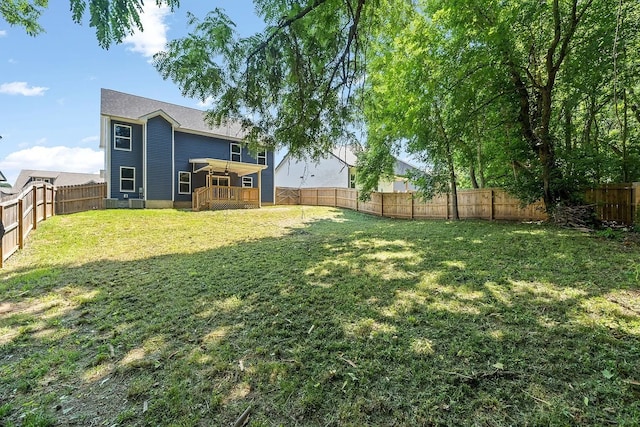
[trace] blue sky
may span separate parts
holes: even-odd
[[[162,48],[167,41],[185,35],[187,31],[185,14],[188,10],[201,18],[214,7],[223,8],[236,24],[239,32],[245,36],[263,29],[263,23],[254,13],[252,0],[222,0],[207,2],[200,0],[181,0],[181,9],[172,14],[166,9],[158,9],[154,1],[147,1],[147,9],[143,17],[144,32],[129,38],[122,44],[103,50],[98,46],[93,29],[86,24],[78,25],[72,21],[67,0],[52,0],[40,21],[46,32],[35,37],[28,36],[22,28],[10,26],[0,19],[0,147],[0,168],[10,183],[14,183],[21,169],[36,169],[94,173],[103,168],[103,152],[98,148],[99,140],[100,88],[106,88],[196,108],[205,108],[196,100],[183,98],[174,82],[163,80],[150,62],[151,56]]]

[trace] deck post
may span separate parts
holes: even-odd
[[[261,170],[258,170],[258,207],[261,208],[261,199],[262,189],[261,174]],[[275,200],[274,201],[275,203]]]

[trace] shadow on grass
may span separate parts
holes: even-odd
[[[344,210],[337,219],[312,221],[279,237],[249,241],[188,255],[174,254],[124,262],[105,261],[16,271],[2,284],[9,296],[0,303],[0,400],[5,424],[24,423],[24,414],[41,416],[40,424],[113,425],[230,425],[250,405],[250,425],[587,425],[640,424],[640,294],[634,268],[640,251],[573,233],[541,227],[481,222],[408,222],[374,218]]]

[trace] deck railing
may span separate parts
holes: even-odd
[[[248,188],[225,186],[210,186],[194,189],[192,200],[192,207],[194,211],[207,210],[249,208],[259,208],[260,204],[259,195],[260,193],[258,188]]]

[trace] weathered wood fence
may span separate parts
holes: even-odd
[[[595,205],[597,215],[600,220],[605,221],[615,221],[616,223],[628,225],[640,222],[640,182],[634,183],[612,184],[603,185],[597,188],[588,190],[586,194],[586,201],[591,204]]]
[[[55,202],[56,214],[68,214],[92,210],[105,209],[105,200],[107,196],[107,187],[106,183],[94,183],[81,185],[57,187],[56,204]]]
[[[296,204],[341,207],[381,216],[399,218],[450,219],[453,215],[451,195],[441,194],[428,201],[419,200],[411,193],[373,193],[369,201],[365,202],[358,200],[358,192],[354,189],[332,188],[290,188],[278,187],[276,191],[276,204],[294,205]],[[501,189],[458,190],[458,210],[460,219],[516,220],[543,220],[547,218],[542,201],[523,207],[518,199],[511,196]],[[606,184],[586,192],[586,202],[595,206],[598,219],[605,221],[613,221],[624,225],[640,224],[640,182],[620,184]]]
[[[25,240],[32,230],[36,229],[39,223],[54,215],[54,206],[56,195],[56,190],[53,185],[46,183],[38,183],[20,193],[15,199],[10,200],[0,203],[0,218],[4,227],[5,232],[0,247],[0,267],[2,267],[4,261],[19,249],[23,248]]]
[[[358,200],[358,191],[354,189],[334,188],[276,188],[276,204],[294,204],[341,207],[375,215],[396,218],[419,219],[452,219],[452,197],[447,194],[438,195],[431,200],[425,201],[418,198],[412,193],[372,193],[370,200],[365,202]],[[458,211],[461,219],[514,220],[543,220],[547,218],[543,203],[539,202],[525,207],[521,207],[521,202],[500,189],[479,189],[475,190],[459,190],[458,195]],[[298,203],[291,203],[297,199]]]
[[[67,214],[98,209],[105,209],[106,187],[105,183],[58,187],[54,187],[52,184],[41,182],[33,185],[11,199],[0,203],[0,218],[5,230],[0,247],[0,269],[7,259],[18,250],[23,248],[25,240],[32,230],[36,230],[39,223],[56,214]]]

